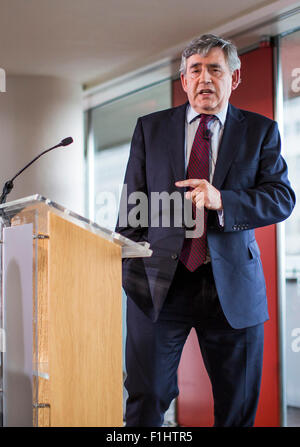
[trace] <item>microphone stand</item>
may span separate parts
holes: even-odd
[[[6,198],[9,193],[10,193],[14,186],[12,180],[10,180],[6,182],[3,188],[2,194],[0,198],[0,204],[2,204],[6,202]]]
[[[68,138],[63,139],[60,143],[48,149],[47,149],[38,155],[24,167],[10,180],[6,181],[4,185],[0,199],[0,204],[2,204],[6,203],[6,200],[7,196],[12,190],[14,186],[13,182],[19,175],[39,158],[43,155],[50,151],[54,149],[62,146],[66,146],[72,143],[74,138],[70,137],[66,137]],[[1,210],[1,214],[3,221],[9,224],[10,224],[10,218],[8,218],[5,214],[3,207]]]

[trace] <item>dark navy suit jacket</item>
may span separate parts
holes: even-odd
[[[238,109],[229,104],[224,130],[212,183],[221,193],[224,212],[224,227],[220,227],[216,211],[209,211],[207,237],[214,277],[221,305],[228,322],[234,329],[256,325],[268,320],[268,314],[265,283],[259,248],[255,239],[254,229],[282,221],[290,215],[295,203],[295,196],[288,179],[286,163],[280,154],[280,137],[276,122],[258,114]],[[178,191],[183,195],[185,191],[175,186],[175,182],[185,178],[185,118],[187,104],[181,106],[158,112],[139,118],[134,132],[129,159],[124,182],[127,186],[127,196],[136,190],[147,194],[149,201],[149,214],[147,223],[134,228],[129,225],[122,226],[117,225],[116,231],[135,241],[148,241],[153,251],[152,257],[127,259],[123,260],[123,287],[127,295],[151,318],[155,321],[158,317],[175,273],[186,231],[185,225],[175,226],[165,227],[151,225],[151,192],[171,192]],[[128,204],[127,214],[137,205]]]

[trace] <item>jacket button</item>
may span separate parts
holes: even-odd
[[[173,260],[177,260],[178,259],[178,255],[175,253],[171,255],[171,257]]]

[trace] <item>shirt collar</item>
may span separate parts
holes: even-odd
[[[193,119],[197,116],[200,115],[191,107],[190,103],[187,108],[186,117],[187,123],[189,123],[190,124]],[[221,123],[222,126],[224,126],[226,118],[228,107],[228,102],[225,107],[219,112],[215,114],[214,115],[218,118]]]

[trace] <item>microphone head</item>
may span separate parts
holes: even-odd
[[[60,145],[62,146],[66,146],[72,143],[73,143],[73,138],[71,137],[66,137],[68,138],[64,138],[61,142]]]

